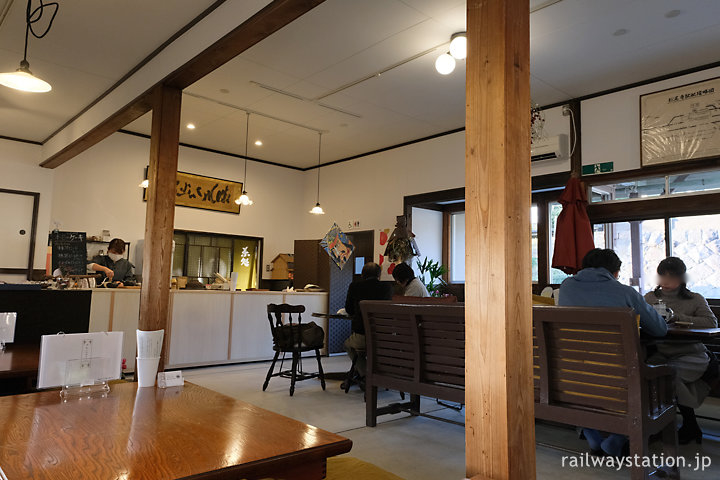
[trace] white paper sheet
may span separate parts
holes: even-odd
[[[164,330],[148,331],[136,330],[137,334],[137,346],[138,358],[159,358],[161,353],[164,334]]]
[[[121,372],[123,332],[97,332],[91,333],[44,335],[41,340],[40,359],[38,378],[38,388],[47,388],[65,385],[107,381],[120,378]]]
[[[0,343],[13,343],[14,339],[16,321],[17,313],[13,312],[0,312]]]

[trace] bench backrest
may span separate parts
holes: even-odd
[[[634,311],[630,308],[601,308],[533,306],[533,349],[536,402],[541,404],[567,406],[582,409],[601,410],[621,414],[639,410],[642,395],[640,389],[640,348],[638,326]]]
[[[460,304],[432,305],[396,303],[391,301],[364,301],[360,303],[365,324],[368,364],[368,375],[401,381],[425,384],[464,387],[464,364],[465,330],[464,325],[464,305]]]

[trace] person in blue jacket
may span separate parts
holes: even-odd
[[[560,288],[558,305],[565,306],[592,307],[631,307],[640,318],[640,326],[644,334],[656,337],[664,337],[667,332],[667,323],[643,297],[640,293],[630,286],[622,284],[617,280],[622,263],[616,253],[610,249],[593,249],[584,257],[581,270],[575,275],[564,280]],[[597,430],[584,428],[583,432],[589,444],[592,453],[597,455],[608,454],[616,457],[621,455],[627,442],[627,436],[612,433],[606,437]]]

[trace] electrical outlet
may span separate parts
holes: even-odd
[[[572,112],[569,106],[570,105],[563,105],[562,108],[562,115],[564,116],[568,116],[572,115]]]
[[[271,264],[266,264],[266,272],[270,272],[272,269],[272,268]]]

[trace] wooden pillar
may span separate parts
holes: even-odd
[[[146,219],[143,255],[143,279],[141,292],[139,326],[139,330],[152,330],[165,329],[167,346],[167,324],[169,315],[170,295],[170,281],[172,257],[172,245],[176,188],[176,180],[181,108],[181,89],[161,85],[152,93],[152,125],[148,174],[149,185],[147,194]],[[167,351],[161,357],[159,371],[163,370]]]
[[[532,364],[530,222],[531,189],[530,174],[529,10],[527,0],[467,0],[467,23],[468,54],[466,68],[466,332],[466,475],[472,479],[536,479]]]

